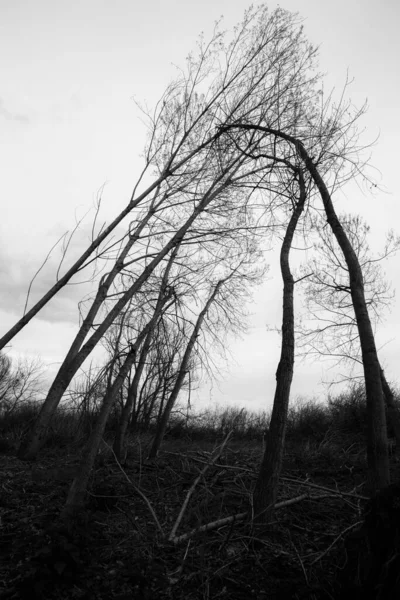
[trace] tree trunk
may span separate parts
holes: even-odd
[[[321,194],[328,222],[344,255],[349,272],[351,295],[357,323],[362,354],[367,402],[367,445],[368,475],[370,492],[373,494],[387,487],[390,482],[388,447],[384,398],[381,379],[381,371],[372,327],[365,298],[363,278],[362,271],[356,254],[337,216],[329,193],[316,167],[301,143],[297,145],[300,153]]]
[[[152,318],[140,334],[135,342],[131,347],[122,366],[109,391],[103,402],[100,413],[83,454],[78,474],[75,478],[71,486],[65,506],[62,512],[62,518],[67,519],[77,512],[83,505],[89,478],[104,432],[111,409],[117,398],[120,389],[134,362],[137,351],[148,332],[154,327],[154,323],[160,315],[155,313]],[[168,298],[167,296],[164,300],[164,305]]]
[[[119,460],[125,460],[125,452],[124,448],[125,444],[126,432],[128,427],[129,419],[133,407],[133,403],[136,401],[138,388],[141,376],[143,371],[155,328],[165,300],[165,295],[172,266],[176,259],[180,246],[179,242],[173,250],[164,272],[157,301],[153,323],[146,336],[132,383],[129,390],[128,398],[122,411],[120,421],[114,442],[114,452]]]
[[[396,405],[394,395],[386,379],[383,369],[381,369],[381,378],[383,391],[384,393],[387,411],[388,422],[392,428],[396,441],[396,450],[399,451],[400,449],[400,414],[398,409]]]
[[[85,262],[130,212],[139,205],[141,201],[147,197],[150,193],[158,187],[163,180],[172,175],[172,170],[167,173],[164,173],[152,184],[136,199],[132,197],[129,203],[126,207],[114,220],[110,225],[103,230],[80,257],[72,266],[36,304],[0,339],[0,349],[4,348],[15,336],[20,331],[27,325],[30,321],[70,280],[83,266]]]
[[[206,315],[211,305],[214,301],[218,293],[220,288],[231,276],[220,280],[217,284],[203,309],[200,313],[197,319],[184,354],[176,381],[168,400],[161,418],[157,424],[157,429],[149,455],[149,458],[156,458],[166,431],[170,415],[180,391],[187,372],[187,367],[197,338]]]
[[[135,187],[130,200],[128,204],[114,220],[110,225],[103,230],[73,265],[39,301],[0,339],[0,350],[6,346],[16,334],[24,328],[30,321],[70,280],[77,272],[81,270],[86,260],[90,257],[106,238],[110,235],[129,213],[131,213],[136,207],[165,181],[169,178],[184,165],[203,149],[212,144],[213,140],[219,137],[219,132],[208,139],[190,152],[175,164],[173,164],[175,156],[171,156],[166,167],[155,181],[142,193],[137,198],[133,198],[135,193],[141,179],[142,179],[143,173]]]
[[[161,418],[158,423],[156,432],[149,455],[149,459],[154,459],[157,455],[166,430],[170,415],[179,393],[185,378],[190,357],[203,322],[206,315],[220,288],[226,279],[218,282],[206,304],[198,317],[184,354],[176,381],[172,391],[168,399]]]
[[[86,494],[88,481],[98,452],[110,411],[117,397],[120,388],[132,365],[135,358],[136,348],[136,343],[134,348],[132,348],[128,354],[125,361],[108,394],[104,400],[97,420],[82,457],[78,474],[73,481],[69,491],[66,503],[62,512],[62,518],[65,519],[71,518],[78,510],[82,508]]]
[[[149,209],[145,217],[140,221],[134,233],[131,233],[128,240],[116,261],[113,267],[109,273],[101,278],[96,295],[86,316],[83,321],[81,326],[65,358],[65,362],[71,362],[77,355],[83,343],[94,323],[97,315],[108,294],[109,290],[115,279],[124,267],[125,262],[131,249],[140,237],[140,235],[154,213],[154,209]]]
[[[131,414],[134,408],[137,397],[137,392],[140,376],[138,373],[138,369],[136,369],[133,381],[129,388],[127,399],[123,407],[114,440],[113,447],[114,452],[118,460],[122,463],[126,461],[126,434],[128,427]]]
[[[128,397],[122,410],[121,416],[114,442],[114,451],[119,461],[125,459],[125,444],[126,432],[128,428],[129,418],[133,407],[133,403],[136,401],[139,384],[146,361],[157,320],[153,318],[153,326],[147,333],[140,356],[139,363],[136,369],[129,391]],[[169,274],[177,256],[180,244],[177,244],[172,252],[164,273],[156,306],[155,313],[158,316],[163,305],[165,292],[168,282]]]
[[[256,484],[253,497],[255,518],[264,521],[270,521],[277,498],[279,481],[283,458],[290,392],[294,367],[294,350],[295,346],[294,331],[294,283],[290,268],[289,255],[295,231],[306,201],[306,190],[302,172],[298,170],[300,189],[300,196],[288,225],[281,249],[280,262],[283,285],[283,306],[281,355],[276,375],[276,388],[270,425],[263,458]]]

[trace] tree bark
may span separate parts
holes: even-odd
[[[253,497],[255,518],[261,521],[270,521],[277,498],[279,481],[283,458],[290,392],[293,375],[295,349],[294,326],[294,282],[290,268],[289,255],[295,231],[306,201],[306,189],[302,171],[298,170],[300,190],[300,196],[286,230],[281,249],[280,258],[281,273],[283,282],[283,308],[281,354],[276,376],[276,388],[270,425],[263,458],[256,484]]]

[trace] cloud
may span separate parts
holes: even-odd
[[[28,311],[45,294],[51,289],[56,281],[57,273],[63,253],[62,239],[58,245],[53,244],[63,231],[62,223],[54,223],[47,229],[38,233],[36,230],[22,232],[16,240],[8,236],[6,231],[0,227],[0,288],[2,292],[0,298],[0,309],[12,315],[13,320],[22,316],[30,283],[32,283],[29,293]],[[97,288],[96,283],[90,280],[93,273],[91,265],[85,270],[73,277],[70,283],[58,292],[56,296],[41,310],[38,316],[42,320],[50,322],[64,322],[76,325],[79,319],[78,303]],[[91,224],[89,220],[75,231],[64,260],[61,266],[60,275],[62,276],[68,269],[87,248],[90,242]],[[122,236],[124,232],[122,229],[115,234]],[[105,264],[98,263],[99,268]]]
[[[29,124],[30,120],[28,116],[9,111],[4,105],[4,101],[1,97],[0,99],[0,115],[4,117],[7,120],[12,121],[16,121],[23,124]]]
[[[23,262],[20,257],[8,253],[3,247],[0,251],[1,262],[0,271],[0,284],[2,291],[0,309],[4,311],[10,315],[10,320],[16,320],[22,315],[30,282],[38,268],[38,261],[27,252],[26,258]],[[66,322],[77,325],[78,319],[78,303],[92,288],[91,284],[84,284],[78,285],[69,285],[62,289],[39,313],[39,318],[44,321],[56,323]],[[50,259],[43,269],[34,280],[29,295],[28,309],[34,305],[54,284],[58,261]]]
[[[65,322],[75,324],[78,322],[78,311],[77,306],[79,302],[84,294],[80,286],[71,286],[63,289],[42,309],[38,315],[39,319],[49,322]],[[10,319],[15,320],[22,316],[29,285],[29,277],[25,280],[19,277],[10,277],[3,271],[0,276],[0,282],[4,290],[0,307],[4,311],[10,315]],[[47,276],[37,279],[33,284],[29,297],[28,310],[47,292],[54,282],[54,277]]]

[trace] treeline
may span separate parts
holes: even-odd
[[[334,440],[336,445],[364,447],[367,419],[367,406],[364,386],[359,383],[351,383],[342,392],[328,394],[325,398],[299,398],[293,402],[288,411],[286,442],[301,443],[307,441],[316,445]],[[270,411],[251,411],[243,407],[232,406],[207,408],[201,411],[191,409],[182,400],[172,410],[165,433],[165,440],[219,443],[231,430],[234,442],[257,444],[262,448],[267,439],[271,415]],[[0,400],[0,451],[11,452],[16,450],[22,435],[37,417],[40,407],[41,388],[43,381],[38,364],[17,361],[14,368],[9,357],[0,354],[0,389],[2,393]],[[84,445],[96,424],[108,381],[101,372],[96,375],[89,371],[72,388],[53,421],[45,446],[55,448]],[[137,436],[142,437],[149,448],[157,430],[159,416],[163,409],[163,393],[146,394],[146,387],[139,395],[139,401],[129,422],[127,433],[129,449],[133,450]],[[110,412],[105,431],[105,437],[111,445],[116,437],[125,402],[122,393]],[[389,420],[387,433],[393,448],[395,444],[395,433]],[[396,408],[400,409],[400,397],[396,390],[394,397]]]

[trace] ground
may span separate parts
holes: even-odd
[[[196,599],[321,600],[341,597],[338,582],[346,563],[345,542],[363,520],[365,468],[364,452],[357,446],[346,452],[332,446],[288,443],[281,484],[275,520],[267,525],[251,522],[251,495],[262,453],[261,442],[232,440],[213,465],[209,464],[217,441],[198,441],[166,440],[157,461],[146,461],[146,440],[132,445],[125,465],[121,468],[111,453],[100,459],[93,473],[85,509],[67,526],[58,519],[79,460],[79,449],[58,448],[46,449],[34,465],[18,460],[12,451],[0,457],[1,490],[0,495],[1,533],[0,599],[56,599],[60,600]],[[194,488],[173,540],[168,539],[193,483],[208,463],[208,468]],[[194,529],[239,514],[239,518],[196,533]],[[285,505],[284,500],[297,499],[293,503]]]

